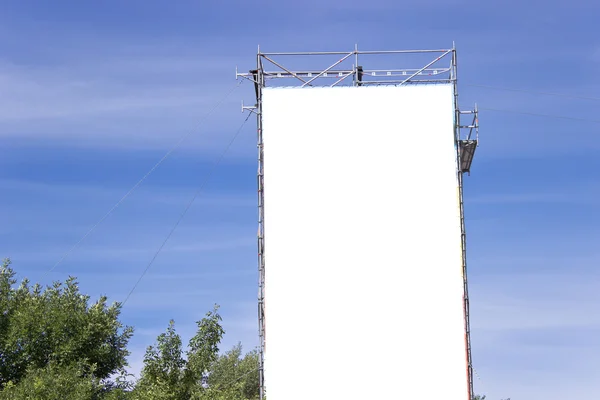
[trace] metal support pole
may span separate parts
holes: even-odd
[[[358,46],[359,45],[355,44],[354,53],[355,57],[354,64],[354,75],[355,73],[354,80],[354,85],[357,86],[359,85],[358,66],[359,68],[358,50]]]
[[[265,332],[265,317],[264,313],[265,287],[265,268],[264,252],[265,248],[264,237],[264,165],[263,140],[262,121],[262,90],[265,84],[260,50],[257,59],[256,87],[257,101],[256,107],[257,121],[257,137],[258,159],[257,187],[258,191],[258,264],[259,282],[258,305],[259,333],[259,399],[263,400],[265,396],[264,377]]]
[[[464,317],[465,339],[466,356],[467,366],[466,377],[468,385],[469,400],[474,400],[472,359],[471,352],[470,323],[469,301],[467,271],[466,246],[466,232],[464,216],[463,185],[463,173],[461,170],[461,152],[460,139],[461,128],[460,117],[461,113],[459,108],[457,84],[457,66],[456,49],[452,49],[452,69],[451,78],[453,82],[454,100],[455,115],[454,118],[455,141],[457,161],[458,199],[459,203],[461,235],[461,250],[463,285],[463,311]]]

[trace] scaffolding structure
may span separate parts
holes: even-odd
[[[433,84],[453,84],[454,104],[454,132],[457,166],[457,173],[460,214],[463,287],[464,291],[463,306],[467,368],[469,399],[474,399],[470,330],[470,321],[466,253],[466,236],[463,195],[463,177],[465,173],[470,174],[471,165],[478,142],[478,110],[476,106],[473,110],[461,111],[458,100],[457,59],[456,48],[429,50],[359,51],[356,44],[353,51],[327,52],[292,52],[264,53],[257,49],[256,68],[246,73],[241,73],[236,70],[236,79],[241,78],[253,81],[257,103],[251,106],[245,106],[242,102],[242,112],[247,111],[256,114],[257,120],[258,169],[257,176],[258,200],[258,262],[259,282],[258,305],[259,333],[259,372],[260,400],[265,398],[264,373],[265,329],[265,261],[264,218],[264,170],[262,116],[262,89],[268,86],[297,86],[301,87],[322,86],[353,86]],[[377,57],[386,58],[394,64],[407,65],[407,68],[371,69],[363,66]],[[313,62],[319,65],[318,60],[335,57],[335,61],[324,68],[312,68]],[[289,68],[283,65],[283,58],[293,59],[294,65],[309,66],[302,68]],[[461,123],[462,115],[469,121],[465,124]]]

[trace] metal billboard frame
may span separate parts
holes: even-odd
[[[454,104],[454,134],[456,151],[458,190],[460,214],[463,287],[464,292],[463,305],[469,399],[474,399],[470,328],[470,308],[468,290],[466,246],[466,232],[464,214],[463,187],[463,174],[470,174],[471,163],[479,140],[479,126],[477,105],[471,110],[461,111],[458,101],[457,54],[454,44],[451,49],[367,51],[359,51],[356,44],[353,51],[285,52],[270,53],[261,51],[259,46],[256,58],[256,68],[245,73],[239,73],[236,67],[236,80],[241,77],[254,83],[256,102],[253,106],[245,106],[242,102],[242,112],[249,111],[257,115],[258,172],[257,177],[258,199],[258,262],[259,282],[258,305],[259,333],[259,372],[260,400],[265,398],[264,374],[265,324],[264,302],[265,298],[265,251],[264,228],[264,163],[262,125],[262,91],[264,87],[279,86],[318,87],[391,85],[396,86],[420,84],[453,84]],[[378,69],[364,69],[361,64],[366,58],[398,56],[410,57],[416,55],[423,57],[431,56],[425,62],[421,60],[408,68]],[[335,62],[319,69],[304,68],[298,69],[285,67],[280,58],[290,57],[296,59],[310,60],[330,56],[340,56]],[[469,121],[463,124],[461,120],[462,115]],[[285,85],[276,85],[284,81]]]

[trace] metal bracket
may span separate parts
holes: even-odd
[[[241,112],[244,113],[245,111],[249,111],[253,113],[258,115],[258,110],[257,112],[258,107],[256,105],[252,106],[245,106],[243,100],[242,101],[241,108]]]
[[[476,104],[474,110],[466,111],[458,111],[459,119],[458,124],[459,134],[457,146],[460,146],[460,172],[470,174],[470,170],[476,149],[478,147],[479,131],[478,109]],[[466,125],[462,125],[460,119],[462,115],[472,115],[473,117],[471,121]]]

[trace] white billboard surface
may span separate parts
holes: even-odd
[[[265,384],[267,400],[437,399],[468,400],[468,388],[463,309],[463,282],[461,264],[460,217],[453,126],[453,90],[451,85],[415,85],[398,87],[264,88],[263,93],[264,186],[265,204]]]

